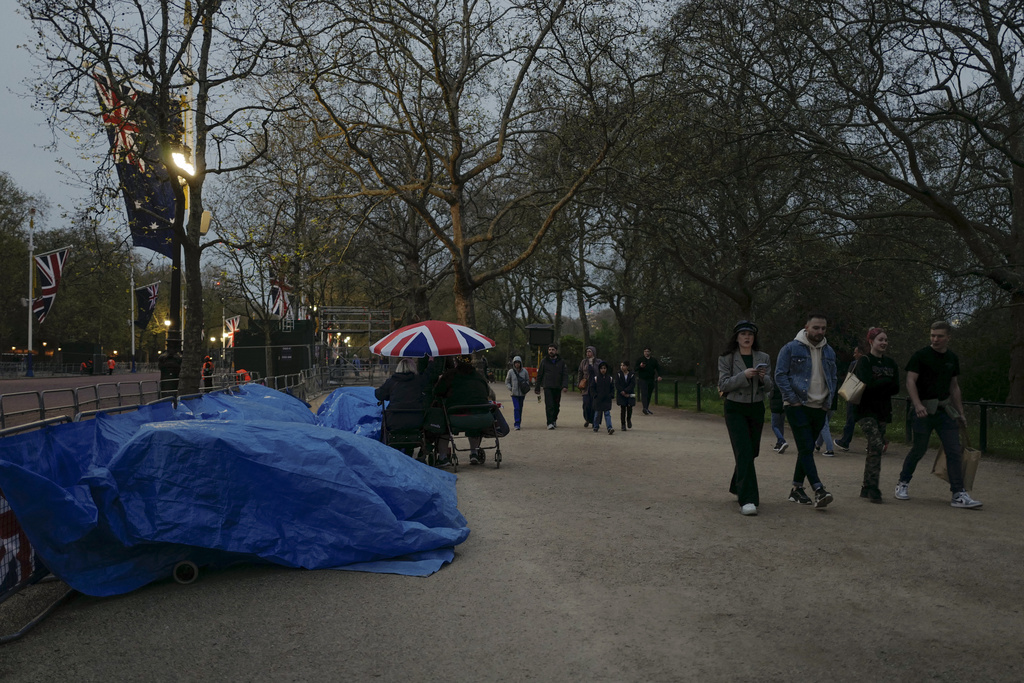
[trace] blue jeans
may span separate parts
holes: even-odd
[[[786,441],[784,433],[785,419],[785,413],[772,413],[771,415],[771,428],[777,439],[777,444],[783,443]]]
[[[524,400],[522,396],[512,396],[513,407],[514,411],[514,426],[518,428],[521,424],[521,420]]]
[[[596,432],[599,429],[602,423],[602,411],[594,411],[593,416],[594,418],[593,427]],[[607,426],[610,430],[612,428],[611,411],[603,411],[604,420],[607,422]]]
[[[822,484],[818,476],[814,459],[814,442],[816,437],[821,431],[825,423],[826,411],[822,409],[809,408],[802,406],[786,406],[785,411],[798,452],[797,460],[794,472],[793,485],[797,487],[803,486],[804,480],[808,480],[814,489],[820,488]]]
[[[834,451],[834,444],[830,430],[830,422],[833,412],[834,411],[827,411],[824,425],[815,442],[815,446],[819,448],[823,443],[827,446],[825,450],[829,452]]]
[[[848,447],[854,434],[854,429],[858,420],[857,413],[857,404],[847,403],[846,414],[846,422],[842,433],[839,442]]]
[[[959,424],[941,409],[933,415],[927,415],[923,418],[913,416],[913,445],[904,462],[899,481],[910,483],[918,464],[928,449],[931,433],[936,430],[945,451],[951,493],[957,493],[964,490],[962,470],[962,455],[959,437]]]

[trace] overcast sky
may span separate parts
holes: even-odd
[[[59,218],[62,209],[70,210],[83,195],[81,191],[66,184],[57,158],[75,159],[75,150],[64,140],[58,140],[59,148],[55,151],[43,149],[52,139],[43,114],[32,109],[30,97],[24,97],[29,87],[22,81],[32,76],[30,58],[27,52],[16,46],[26,44],[31,37],[30,24],[22,14],[11,11],[16,5],[15,0],[0,0],[0,7],[8,7],[0,24],[0,100],[3,104],[0,129],[0,169],[10,175],[17,186],[27,193],[46,197],[56,210],[51,215],[49,222],[52,227]]]

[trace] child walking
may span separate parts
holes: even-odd
[[[609,368],[607,362],[601,361],[598,368],[598,373],[593,379],[589,388],[592,400],[594,432],[598,432],[602,422],[602,414],[606,420],[608,434],[614,434],[611,421],[611,410],[612,398],[615,393],[613,377],[609,373]]]
[[[523,366],[521,357],[517,355],[513,359],[512,367],[507,374],[506,379],[506,385],[510,393],[514,409],[514,430],[520,430],[524,396],[529,392],[531,385],[528,372]]]
[[[636,375],[630,372],[630,364],[628,360],[623,360],[620,365],[620,369],[615,378],[615,388],[616,402],[620,409],[620,421],[622,432],[632,428],[631,420],[633,407],[636,403]]]

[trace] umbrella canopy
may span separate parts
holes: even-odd
[[[496,345],[493,340],[466,326],[440,321],[431,320],[412,324],[392,332],[370,346],[370,352],[381,356],[418,358],[425,355],[436,356],[446,356],[466,354],[492,348]]]

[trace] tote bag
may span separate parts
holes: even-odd
[[[974,482],[981,456],[981,451],[972,448],[966,430],[961,429],[961,436],[963,445],[962,452],[962,469],[964,488],[969,491],[973,489]],[[949,481],[944,447],[940,445],[937,451],[936,458],[931,472],[948,483]]]
[[[865,384],[857,377],[854,372],[849,372],[838,392],[839,396],[845,399],[848,403],[855,404],[859,404],[865,388]]]

